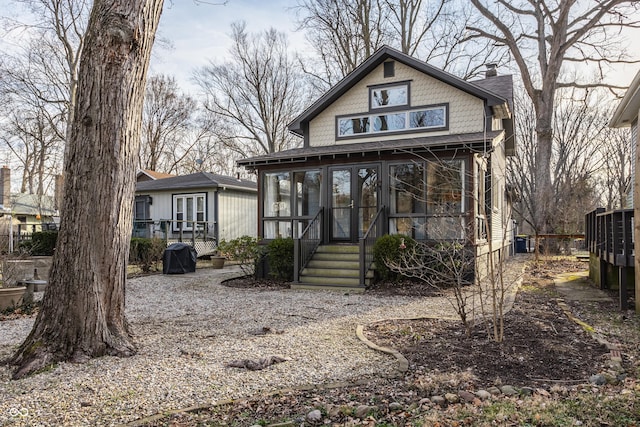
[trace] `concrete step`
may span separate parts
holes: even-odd
[[[331,286],[349,286],[360,287],[359,277],[335,277],[313,276],[305,276],[301,275],[299,281],[300,283]]]
[[[349,260],[348,261],[332,259],[327,260],[323,259],[317,259],[315,256],[312,260],[307,263],[307,268],[329,268],[348,269],[352,269],[359,270],[359,263],[356,259],[355,261]]]
[[[312,268],[306,267],[300,274],[301,277],[313,276],[318,277],[354,277],[359,278],[359,269],[326,268]]]
[[[359,254],[359,245],[339,244],[333,245],[322,245],[318,247],[316,253],[352,253]]]
[[[346,293],[364,293],[366,287],[360,286],[338,285],[323,285],[304,283],[291,284],[291,289],[314,290],[321,290],[336,291]]]
[[[320,252],[316,252],[313,256],[312,260],[335,261],[342,261],[359,262],[359,253],[342,253]]]

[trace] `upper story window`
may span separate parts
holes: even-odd
[[[409,86],[407,83],[398,85],[370,88],[370,110],[392,107],[405,106],[409,106]]]
[[[424,129],[427,130],[437,130],[446,129],[448,122],[447,105],[438,105],[434,106],[419,107],[412,109],[395,111],[388,113],[374,113],[337,117],[337,137],[342,138],[389,132],[399,132]]]

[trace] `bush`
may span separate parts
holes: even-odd
[[[57,241],[58,231],[42,231],[33,233],[30,248],[27,248],[31,254],[37,256],[49,256],[53,255]]]
[[[392,272],[387,265],[388,261],[395,262],[399,262],[401,258],[402,250],[400,247],[404,239],[404,244],[407,249],[412,249],[415,245],[415,240],[408,236],[399,234],[389,235],[387,234],[377,239],[373,248],[375,267],[377,272],[381,279],[386,280],[394,280],[401,276],[399,273]]]
[[[260,254],[257,239],[256,238],[246,235],[229,241],[222,240],[218,245],[218,249],[219,255],[223,256],[230,260],[238,263],[245,275],[252,276],[255,274],[255,266]]]
[[[268,243],[267,249],[267,253],[270,270],[270,273],[274,278],[285,281],[289,281],[293,280],[294,262],[294,243],[292,238],[277,238]]]
[[[165,249],[166,249],[166,244],[164,240],[156,238],[146,238],[132,237],[130,244],[130,250],[129,261],[130,263],[139,265],[143,272],[148,273],[154,265],[157,267],[157,263],[161,260]]]

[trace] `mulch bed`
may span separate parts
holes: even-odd
[[[364,331],[371,341],[396,349],[408,358],[415,381],[420,382],[420,376],[436,372],[440,375],[457,375],[466,374],[468,388],[474,389],[506,384],[517,386],[539,387],[548,388],[557,384],[568,384],[584,381],[600,369],[608,350],[596,342],[581,328],[566,317],[553,298],[552,281],[547,279],[519,292],[514,308],[504,316],[504,342],[497,342],[491,338],[493,332],[492,324],[476,324],[468,337],[460,322],[435,319],[383,322],[371,326]]]
[[[386,321],[367,326],[364,331],[368,338],[377,344],[392,347],[400,351],[410,362],[409,369],[402,378],[388,379],[382,378],[357,386],[308,391],[294,390],[191,413],[173,415],[151,425],[170,425],[193,426],[205,423],[236,425],[251,425],[261,420],[294,420],[299,424],[312,409],[321,407],[325,411],[333,410],[332,422],[350,422],[352,414],[343,410],[361,405],[373,405],[384,408],[394,401],[406,408],[415,408],[416,403],[432,395],[463,390],[473,391],[506,384],[518,387],[529,387],[540,390],[566,390],[575,384],[584,384],[591,375],[598,373],[607,359],[607,351],[577,325],[569,320],[557,305],[553,277],[558,273],[585,270],[585,263],[569,261],[555,261],[529,267],[513,308],[505,317],[504,341],[499,343],[489,338],[486,324],[475,325],[469,338],[460,322],[432,319],[405,321]],[[411,425],[409,411],[397,411],[386,410],[376,414],[376,425]],[[405,282],[396,290],[403,295],[422,295],[434,291],[411,282]],[[372,291],[379,294],[392,293],[393,286],[387,285]],[[365,423],[344,425],[370,425]]]

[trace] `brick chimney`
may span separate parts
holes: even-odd
[[[487,69],[485,73],[485,77],[488,78],[497,76],[497,64],[493,63],[487,63],[489,64],[485,64],[485,65]]]
[[[0,202],[6,210],[11,208],[11,171],[9,167],[3,166],[0,170]]]

